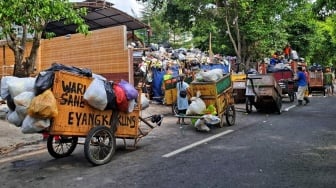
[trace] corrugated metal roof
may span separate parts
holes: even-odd
[[[126,26],[128,31],[138,30],[136,29],[150,28],[149,26],[124,12],[117,9],[113,7],[113,4],[104,1],[94,0],[88,0],[84,2],[75,3],[76,7],[84,7],[88,8],[88,12],[84,19],[85,19],[90,31],[105,28],[122,25]],[[47,23],[46,32],[52,32],[56,34],[56,36],[64,36],[64,35],[77,33],[76,30],[76,25],[72,24],[68,25],[64,25],[63,20],[59,21],[55,21]]]

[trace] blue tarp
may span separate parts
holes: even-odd
[[[164,95],[162,90],[163,76],[165,75],[165,71],[157,68],[152,68],[153,78],[152,84],[153,94],[153,98],[158,101],[163,100],[160,98]]]

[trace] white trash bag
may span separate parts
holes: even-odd
[[[107,96],[104,84],[104,80],[99,79],[95,78],[90,84],[84,94],[84,98],[88,103],[88,104],[94,108],[98,109],[102,111],[105,109],[108,103]]]
[[[188,108],[186,112],[186,115],[196,115],[203,114],[206,109],[206,106],[205,102],[199,97],[201,96],[200,91],[197,91],[197,95],[196,97],[192,97],[191,100],[192,101]]]
[[[50,119],[46,119],[34,118],[28,115],[27,115],[23,121],[21,129],[21,132],[25,134],[33,133],[37,133],[41,131],[50,126]]]

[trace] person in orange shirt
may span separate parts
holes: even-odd
[[[285,57],[285,59],[289,60],[291,52],[291,48],[290,44],[287,44],[283,50],[283,53]]]

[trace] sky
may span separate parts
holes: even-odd
[[[134,0],[106,0],[114,4],[114,7],[129,14],[130,15],[135,17],[139,17],[140,16],[140,12],[142,8],[142,5],[141,5]],[[133,12],[132,14],[132,9],[136,14],[135,16]]]
[[[114,4],[114,6],[113,7],[118,9],[134,17],[140,17],[140,12],[142,8],[142,5],[136,2],[138,1],[134,0],[106,0],[106,1]],[[85,0],[83,0],[70,0],[70,2],[81,2]],[[135,13],[135,15],[133,14]],[[134,13],[133,12],[134,10]]]

